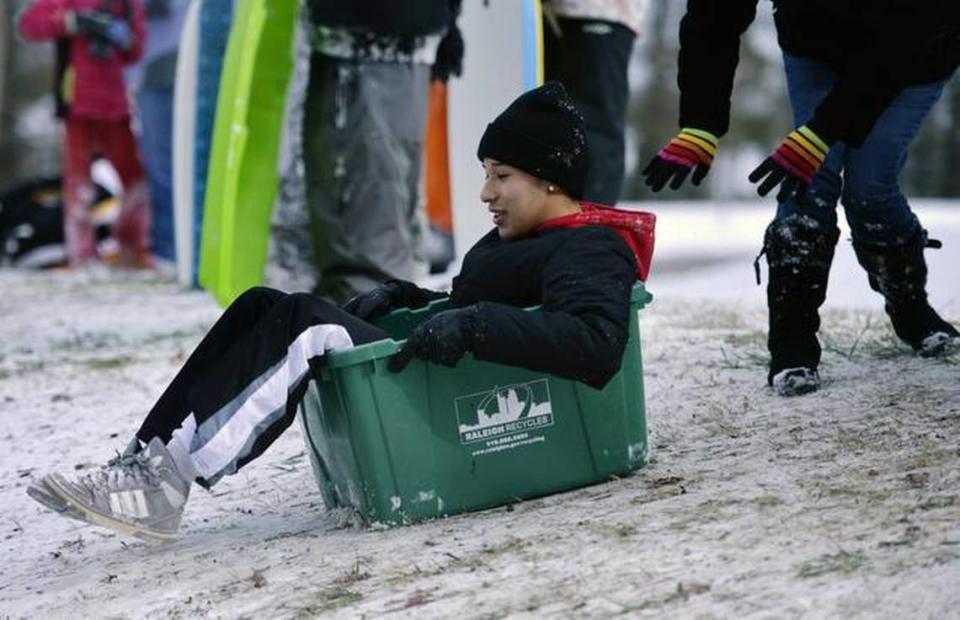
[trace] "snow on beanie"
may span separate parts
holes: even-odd
[[[560,82],[552,81],[521,95],[490,123],[480,141],[477,155],[481,161],[488,157],[522,170],[536,177],[560,186],[574,199],[582,198],[588,166],[588,153],[583,119]]]

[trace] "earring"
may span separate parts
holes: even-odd
[[[547,189],[548,193],[554,193],[556,190],[555,186],[553,185],[548,185]]]

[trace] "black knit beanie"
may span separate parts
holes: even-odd
[[[582,198],[588,166],[588,153],[583,119],[561,83],[552,81],[521,95],[504,110],[487,128],[480,141],[477,155],[481,161],[488,157],[517,168],[561,187],[574,199]]]

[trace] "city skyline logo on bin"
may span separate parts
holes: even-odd
[[[455,407],[461,444],[467,444],[482,441],[489,441],[499,438],[551,426],[555,423],[550,396],[548,380],[544,379],[495,387],[489,390],[455,398]]]

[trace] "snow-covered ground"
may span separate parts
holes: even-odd
[[[762,288],[756,284],[753,261],[760,249],[764,231],[773,214],[772,207],[752,202],[714,203],[666,203],[652,208],[658,215],[656,262],[649,283],[650,290],[671,298],[694,299],[707,298],[740,304],[765,303],[766,263],[761,261]],[[956,273],[960,260],[960,201],[918,200],[912,206],[931,237],[945,242],[941,249],[928,249],[925,254],[931,273],[928,291],[935,307],[955,316],[960,315],[960,276]],[[882,307],[881,298],[869,288],[865,272],[858,266],[849,238],[849,229],[841,214],[840,221],[841,235],[829,281],[826,308],[876,309]],[[651,209],[649,204],[633,203],[624,206]]]
[[[825,386],[821,392],[796,399],[778,399],[765,386],[765,315],[763,289],[755,285],[751,263],[770,210],[757,204],[705,205],[688,204],[661,207],[655,272],[648,284],[656,299],[641,315],[652,463],[632,476],[587,488],[477,513],[392,529],[361,528],[349,514],[324,511],[296,425],[263,458],[208,492],[194,490],[180,541],[165,546],[143,543],[49,514],[25,495],[24,488],[33,475],[96,467],[120,448],[219,310],[203,292],[182,292],[157,275],[0,272],[0,556],[0,617],[362,617],[392,613],[399,617],[607,617],[612,615],[686,617],[957,617],[960,597],[960,354],[939,360],[920,359],[896,341],[848,246],[839,248],[823,320]],[[930,253],[932,298],[950,319],[960,323],[960,207],[921,201],[917,211],[944,249]]]

